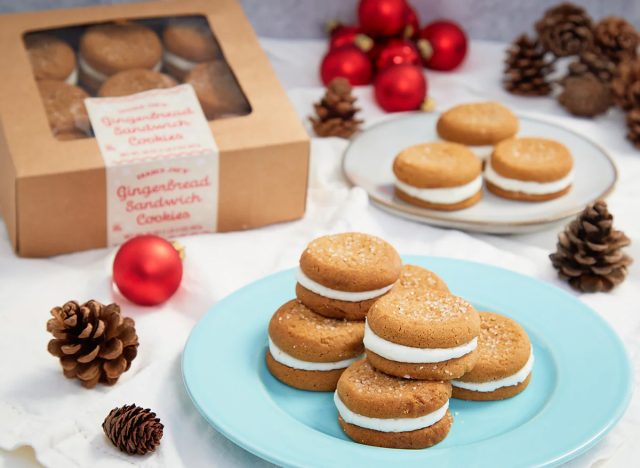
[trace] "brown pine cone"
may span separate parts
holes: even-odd
[[[606,112],[611,106],[611,94],[607,85],[603,83],[590,74],[577,77],[569,77],[562,81],[563,90],[558,96],[557,101],[571,113],[571,114],[584,117],[592,117]]]
[[[358,131],[363,121],[354,117],[360,109],[355,106],[357,98],[351,94],[352,88],[348,81],[343,78],[336,78],[329,83],[323,99],[319,102],[314,104],[314,107],[317,117],[309,117],[316,134],[321,137],[336,136],[344,138],[348,138]]]
[[[593,44],[593,26],[591,18],[583,8],[568,2],[546,10],[541,19],[535,23],[535,28],[539,36],[540,41],[543,47],[558,57],[576,55],[590,49]]]
[[[627,138],[636,148],[640,149],[640,109],[633,109],[627,113],[626,118],[627,126],[628,130],[627,134]]]
[[[640,36],[634,27],[623,18],[610,16],[602,19],[594,28],[594,39],[595,45],[603,54],[608,56],[613,61],[618,63],[625,59],[633,58],[637,56],[637,49],[640,42]]]
[[[61,307],[54,307],[51,311],[52,318],[47,323],[47,330],[55,336],[48,344],[48,351],[59,358],[65,377],[79,379],[84,387],[93,388],[99,382],[109,385],[116,383],[121,374],[129,369],[132,361],[137,355],[138,340],[134,321],[130,318],[121,316],[119,306],[115,304],[104,305],[93,300],[81,305],[74,301],[69,301]]]
[[[550,255],[551,262],[558,271],[559,277],[568,281],[573,288],[585,292],[609,291],[626,279],[627,267],[632,263],[632,259],[622,252],[622,248],[630,244],[630,241],[624,233],[613,229],[613,216],[608,212],[607,205],[602,199],[586,207],[580,215],[565,227],[564,231],[559,234],[556,252]]]
[[[144,409],[134,404],[112,409],[105,419],[102,425],[104,432],[111,442],[120,450],[125,453],[143,455],[149,452],[153,452],[160,443],[163,433],[163,425],[153,412],[148,409]]]
[[[593,51],[585,51],[576,60],[569,64],[567,77],[578,77],[590,74],[592,75],[600,81],[608,85],[610,84],[616,72],[616,64],[607,57],[607,56],[599,54]]]
[[[507,56],[505,60],[505,65],[503,82],[503,86],[509,93],[528,96],[537,96],[548,95],[552,90],[551,85],[547,80],[547,76],[553,69],[552,65],[546,58],[546,52],[540,45],[538,41],[530,39],[528,36],[523,34],[517,38],[507,50]]]
[[[625,110],[640,107],[640,57],[630,59],[626,59],[619,63],[614,77],[611,84],[614,102]]]

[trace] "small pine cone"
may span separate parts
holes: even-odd
[[[109,385],[116,383],[121,374],[129,369],[132,361],[137,355],[138,340],[134,321],[130,318],[121,316],[119,306],[115,304],[104,305],[93,300],[81,305],[74,301],[69,301],[61,307],[54,307],[51,311],[52,318],[47,323],[47,330],[55,336],[48,344],[48,351],[59,358],[65,377],[79,379],[84,387],[93,388],[99,382]]]
[[[570,3],[563,3],[555,7],[548,9],[543,16],[535,25],[540,41],[544,49],[551,52],[558,57],[576,55],[590,49],[593,44],[593,26],[591,18],[583,8]]]
[[[584,117],[592,117],[606,112],[611,106],[611,94],[607,85],[603,83],[589,73],[585,75],[577,77],[569,77],[562,81],[563,90],[558,96],[558,102],[570,112],[571,114]]]
[[[630,240],[623,232],[613,229],[613,216],[609,213],[605,202],[600,200],[586,207],[580,215],[565,227],[564,231],[559,234],[556,252],[550,255],[551,263],[558,271],[559,277],[568,281],[573,288],[585,292],[596,292],[603,291],[608,292],[626,279],[627,267],[632,263],[632,259],[622,252],[622,248],[630,244]]]
[[[343,78],[336,78],[329,83],[325,94],[322,100],[314,104],[316,117],[309,117],[316,134],[321,137],[336,136],[344,138],[350,138],[354,133],[358,131],[363,121],[354,117],[360,109],[355,106],[357,98],[351,94],[352,88],[348,81]]]
[[[627,113],[626,118],[627,126],[628,130],[627,134],[627,138],[636,148],[640,149],[640,109],[633,109]]]
[[[605,17],[594,27],[594,39],[596,48],[616,63],[618,63],[625,59],[633,58],[637,56],[637,49],[640,42],[640,36],[634,27],[623,18],[619,17]]]
[[[611,82],[616,72],[616,64],[607,57],[607,56],[599,54],[593,51],[582,52],[578,58],[578,59],[569,64],[567,77],[578,77],[590,74],[603,83],[609,85]]]
[[[144,455],[149,452],[153,452],[160,443],[163,433],[163,425],[153,412],[148,409],[144,409],[134,404],[112,409],[105,419],[102,425],[104,432],[111,442],[121,451],[130,454]]]
[[[554,69],[551,64],[546,58],[546,53],[537,40],[532,40],[526,35],[520,35],[507,50],[507,56],[505,60],[505,65],[503,83],[504,89],[513,94],[529,96],[541,96],[550,94],[552,90],[551,85],[547,79],[548,74]]]
[[[618,65],[616,73],[612,81],[611,86],[614,102],[625,110],[640,107],[640,57],[624,60]]]

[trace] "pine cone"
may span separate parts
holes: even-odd
[[[608,56],[613,61],[618,63],[625,59],[636,57],[637,53],[637,49],[640,42],[640,36],[633,26],[627,22],[624,18],[618,17],[605,17],[594,27],[594,37],[595,45],[603,54]]]
[[[627,272],[627,267],[632,263],[632,259],[623,253],[621,249],[630,244],[630,240],[626,237],[624,233],[613,229],[613,216],[609,213],[605,202],[600,200],[586,207],[578,217],[565,227],[564,231],[559,234],[556,252],[550,255],[551,262],[558,271],[559,277],[568,281],[573,288],[585,292],[609,291],[625,279]]]
[[[576,55],[590,49],[593,43],[593,27],[591,18],[583,8],[570,3],[563,3],[555,7],[548,9],[543,16],[535,25],[541,43],[544,48],[558,57]]]
[[[558,102],[572,114],[585,117],[592,117],[606,112],[611,106],[611,94],[607,85],[603,83],[591,74],[587,74],[579,77],[569,77],[563,80],[563,90],[558,96]]]
[[[105,419],[102,425],[104,432],[111,442],[120,450],[125,453],[143,455],[149,452],[153,452],[160,443],[163,433],[163,425],[153,412],[148,409],[144,409],[134,404],[112,409]]]
[[[624,60],[618,65],[617,70],[611,85],[614,102],[625,110],[640,107],[640,58],[636,58]]]
[[[547,77],[553,68],[550,62],[545,59],[546,53],[537,40],[532,40],[526,35],[520,35],[507,50],[507,55],[505,62],[503,85],[508,92],[515,94],[529,96],[538,96],[547,95],[552,91],[551,84],[547,81]]]
[[[348,81],[343,78],[334,78],[329,84],[322,100],[314,105],[315,111],[318,117],[309,117],[316,134],[321,137],[336,136],[344,138],[349,138],[358,130],[363,121],[355,118],[355,114],[361,110],[354,105],[357,98],[351,94],[352,89]]]
[[[593,51],[582,52],[578,58],[578,59],[569,64],[567,77],[579,77],[590,74],[603,83],[609,85],[611,82],[616,72],[616,64],[607,57],[607,56],[599,54]]]
[[[627,113],[626,117],[627,127],[628,129],[627,138],[636,148],[640,149],[640,109],[633,109]]]
[[[129,369],[132,361],[137,356],[138,338],[136,334],[134,321],[130,318],[121,316],[119,306],[115,304],[103,305],[96,301],[92,300],[82,305],[74,301],[69,301],[61,307],[54,307],[51,311],[52,318],[47,323],[47,330],[55,336],[48,344],[48,351],[59,358],[65,377],[79,379],[84,387],[93,389],[99,381],[112,386],[123,373]]]

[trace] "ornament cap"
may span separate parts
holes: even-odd
[[[180,242],[176,240],[172,240],[170,243],[178,253],[181,260],[184,261],[184,260],[186,256],[186,250],[184,246]]]
[[[363,51],[367,52],[372,49],[374,45],[374,41],[368,36],[364,34],[360,33],[355,36],[354,41],[355,45]]]
[[[427,112],[427,113],[435,111],[437,104],[436,100],[430,96],[428,96],[424,101],[419,109],[423,112]]]
[[[424,60],[429,60],[433,55],[434,51],[432,46],[430,42],[426,39],[419,39],[416,43],[416,45],[420,53]]]

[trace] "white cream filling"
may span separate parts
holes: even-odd
[[[269,336],[268,343],[270,352],[274,360],[286,366],[297,369],[309,371],[327,371],[345,368],[363,357],[361,355],[356,357],[334,362],[313,362],[300,360],[286,353],[275,344]]]
[[[456,387],[477,392],[491,392],[503,387],[507,387],[516,385],[524,381],[532,371],[534,360],[533,352],[531,353],[528,360],[524,366],[519,371],[512,375],[504,378],[492,381],[479,383],[473,382],[465,382],[458,380],[452,380],[451,384]]]
[[[477,194],[482,189],[482,177],[480,174],[477,178],[466,184],[454,187],[440,188],[419,188],[408,184],[398,179],[395,182],[396,186],[403,192],[410,196],[426,202],[445,205],[459,203]]]
[[[540,195],[549,194],[561,191],[567,188],[573,182],[574,174],[572,169],[564,178],[550,182],[546,182],[524,181],[505,177],[499,174],[494,170],[489,162],[486,166],[484,175],[487,181],[504,190],[512,192],[519,192],[532,195]]]
[[[492,153],[495,145],[467,145],[468,148],[480,159],[484,161],[488,160]]]
[[[66,83],[72,85],[76,85],[78,80],[78,70],[76,65],[70,74],[69,74],[65,80]]]
[[[165,49],[163,52],[163,59],[165,63],[185,72],[189,71],[198,64],[198,62],[194,62],[186,59],[175,54]]]
[[[100,83],[104,82],[109,76],[101,72],[93,67],[88,63],[86,61],[80,53],[78,59],[78,63],[80,68],[86,75]],[[154,71],[160,71],[162,64],[162,59],[151,69]]]
[[[350,302],[358,302],[375,298],[384,294],[392,288],[394,284],[389,285],[379,289],[369,291],[353,292],[335,290],[322,285],[314,281],[304,274],[301,269],[298,269],[296,276],[297,282],[299,283],[305,288],[317,294],[327,298]]]
[[[364,341],[365,348],[384,358],[397,362],[422,364],[437,363],[461,357],[475,350],[477,346],[477,338],[474,338],[469,342],[456,347],[448,348],[420,348],[407,346],[388,341],[375,334],[369,326],[366,320],[365,325]]]
[[[354,413],[342,402],[336,390],[334,394],[334,401],[339,414],[345,422],[361,427],[382,432],[405,432],[419,430],[431,426],[441,420],[445,415],[449,406],[448,400],[442,407],[428,414],[413,418],[374,418]]]

